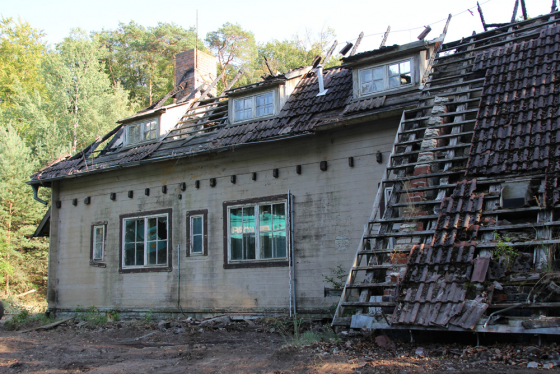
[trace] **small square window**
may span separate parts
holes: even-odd
[[[96,266],[100,266],[104,267],[105,265],[104,261],[105,255],[106,240],[107,234],[107,222],[97,222],[92,224],[91,233],[90,265]]]
[[[187,212],[187,251],[186,255],[189,256],[208,255],[208,237],[207,230],[208,226],[207,222],[208,210],[195,210]]]

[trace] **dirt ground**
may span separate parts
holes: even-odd
[[[415,343],[370,333],[364,336],[334,336],[306,345],[294,346],[294,339],[282,327],[294,328],[276,321],[258,320],[253,322],[232,321],[227,318],[213,321],[182,320],[178,321],[111,322],[100,326],[71,321],[49,330],[25,332],[7,330],[3,323],[0,324],[0,373],[152,373],[335,373],[391,373],[442,372],[475,373],[489,371],[500,373],[533,373],[539,370],[559,372],[560,357],[559,350],[554,342],[541,345],[502,343],[476,347],[458,343]],[[311,325],[307,327],[318,336],[327,330],[319,325]],[[537,368],[527,369],[529,363]]]

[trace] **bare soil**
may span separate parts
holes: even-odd
[[[49,330],[27,332],[9,331],[0,323],[0,373],[78,373],[82,372],[101,373],[258,373],[393,373],[440,372],[477,373],[491,370],[496,373],[533,373],[560,359],[556,343],[537,345],[503,343],[477,347],[453,343],[439,343],[421,344],[386,338],[381,347],[374,334],[352,337],[342,336],[304,346],[293,346],[293,337],[280,334],[279,324],[264,320],[252,322],[238,321],[201,323],[197,321],[129,322],[111,322],[100,327],[70,322]],[[539,369],[527,369],[529,362],[535,362]],[[559,371],[558,365],[546,371]],[[316,325],[310,328],[319,331],[320,327]]]

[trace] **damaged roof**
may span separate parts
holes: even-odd
[[[327,69],[323,71],[324,86],[328,90],[325,95],[317,96],[319,89],[317,73],[309,67],[298,68],[276,76],[268,76],[261,82],[229,90],[225,93],[234,97],[263,86],[280,84],[288,79],[301,76],[302,78],[277,115],[267,119],[238,123],[228,120],[228,96],[223,96],[199,101],[195,100],[185,106],[185,115],[163,139],[150,143],[144,143],[131,147],[123,146],[121,138],[126,124],[135,119],[162,112],[171,106],[141,112],[120,122],[116,129],[81,152],[52,163],[31,176],[31,184],[72,176],[103,171],[144,162],[158,161],[216,151],[225,147],[236,147],[266,141],[287,139],[297,136],[312,134],[323,124],[338,122],[375,112],[385,111],[413,104],[420,92],[418,87],[406,96],[407,100],[404,104],[399,98],[398,91],[380,97],[353,99],[352,76],[352,69],[342,66]],[[96,150],[101,144],[105,144],[102,150]]]
[[[387,169],[375,205],[351,270],[353,274],[343,293],[332,325],[366,328],[440,329],[462,331],[560,334],[560,318],[554,317],[537,329],[533,323],[520,323],[523,316],[534,316],[534,311],[549,309],[550,315],[558,315],[560,293],[558,268],[560,220],[560,105],[560,13],[556,12],[468,37],[442,46],[415,109],[404,111]],[[492,316],[491,310],[499,311],[506,308],[513,309],[514,318]],[[352,318],[343,316],[346,307],[358,308]],[[402,267],[401,256],[406,256],[406,266]],[[386,202],[387,188],[393,192]],[[392,314],[389,323],[383,313]]]

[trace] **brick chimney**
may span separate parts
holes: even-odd
[[[195,50],[193,49],[175,55],[175,72],[174,81],[176,86],[180,83],[182,78],[186,73],[186,85],[182,92],[179,92],[176,96],[177,101],[184,97],[189,95],[192,91],[204,83],[210,85],[217,75],[216,68],[216,58],[204,52],[199,51],[195,54]],[[198,54],[197,58],[196,71],[195,70],[195,55]],[[212,95],[216,95],[216,87],[211,92]],[[195,97],[199,97],[198,93]]]

